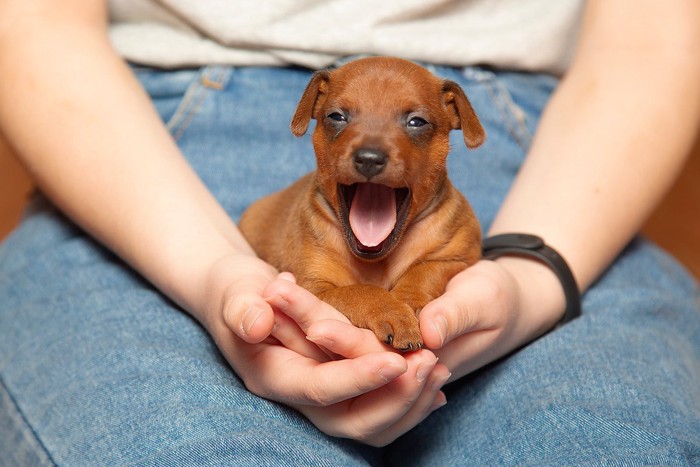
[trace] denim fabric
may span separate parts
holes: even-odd
[[[700,295],[697,285],[672,259],[643,239],[636,239],[585,296],[583,316],[517,352],[447,387],[448,404],[391,446],[378,450],[323,435],[295,411],[248,393],[203,329],[190,317],[65,218],[39,194],[35,196],[20,227],[0,246],[0,465],[182,465],[205,464],[252,465],[320,465],[625,464],[700,464]],[[291,182],[315,166],[309,134],[297,139],[289,132],[289,121],[310,74],[300,69],[210,67],[172,72],[135,70],[189,161],[231,216],[237,218],[251,201]],[[458,69],[434,67],[432,71],[462,84],[487,131],[487,143],[473,152],[464,148],[460,132],[453,132],[449,167],[452,180],[469,198],[485,229],[489,225],[523,159],[542,109],[557,81],[547,76],[495,72],[479,68]]]

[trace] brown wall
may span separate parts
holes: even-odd
[[[32,186],[29,177],[25,171],[11,154],[1,137],[0,140],[0,240],[13,228],[20,218],[22,208],[30,191]]]
[[[645,234],[679,259],[700,279],[700,142],[696,147],[681,176],[667,196],[652,216],[643,230]],[[31,190],[31,183],[28,176],[0,140],[0,239],[4,237],[18,221],[27,196]]]
[[[700,281],[700,140],[699,140],[680,177],[644,227],[643,233],[683,262]]]

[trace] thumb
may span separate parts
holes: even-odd
[[[421,333],[425,344],[428,348],[439,349],[449,342],[464,334],[498,327],[501,320],[501,314],[497,312],[509,295],[508,288],[503,282],[504,278],[497,266],[490,261],[481,261],[475,265],[457,274],[448,284],[444,294],[427,304],[420,312],[419,319]]]
[[[243,286],[239,289],[233,287],[228,290],[223,311],[223,315],[226,326],[230,329],[239,337],[249,343],[258,343],[268,337],[272,331],[274,324],[274,313],[271,306],[267,302],[263,300],[259,294],[252,293],[250,288],[245,287],[245,284],[240,284]]]
[[[256,258],[246,258],[242,260],[233,261],[218,265],[215,276],[212,281],[214,285],[213,291],[218,290],[220,295],[219,308],[215,312],[221,316],[225,325],[240,338],[249,343],[259,343],[270,335],[274,324],[274,312],[271,306],[262,298],[262,293],[269,283],[276,277],[277,273],[272,267]]]

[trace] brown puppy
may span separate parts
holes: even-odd
[[[439,79],[420,66],[402,59],[377,57],[356,60],[333,71],[317,71],[306,88],[291,123],[292,134],[300,136],[306,132],[311,118],[318,120],[312,137],[319,168],[288,188],[257,201],[242,216],[240,228],[260,257],[278,268],[295,274],[299,284],[346,315],[354,325],[372,330],[380,340],[400,350],[416,350],[422,343],[417,314],[424,305],[443,293],[449,279],[479,259],[481,254],[481,234],[478,222],[466,200],[447,179],[446,168],[450,130],[461,128],[466,146],[473,148],[481,144],[486,135],[465,94],[456,83]]]

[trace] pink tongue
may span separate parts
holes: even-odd
[[[375,247],[385,240],[394,228],[396,221],[396,201],[394,189],[385,186],[371,183],[358,183],[349,213],[349,220],[352,231],[359,242],[366,247]]]

